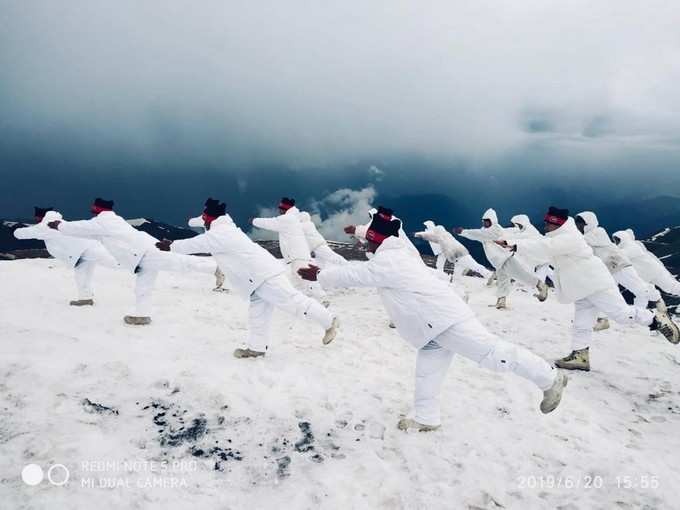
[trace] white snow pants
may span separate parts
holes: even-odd
[[[202,257],[165,252],[158,250],[147,252],[138,265],[136,272],[135,296],[136,300],[135,316],[151,316],[153,290],[159,271],[187,272],[192,271],[214,274],[216,270],[216,264],[213,258]]]
[[[326,297],[326,293],[318,282],[312,282],[301,278],[298,273],[298,269],[307,267],[314,262],[310,260],[294,260],[289,264],[290,270],[290,278],[294,287],[307,296],[312,297],[317,300],[321,300]]]
[[[658,277],[650,282],[652,284],[669,294],[676,296],[680,296],[680,283],[669,271],[664,271],[661,276]]]
[[[515,256],[511,256],[496,270],[497,280],[497,297],[507,297],[510,293],[512,288],[512,284],[511,280],[514,279],[534,289],[539,281],[536,275],[532,272],[525,268],[523,264],[517,260]]]
[[[487,279],[491,276],[492,272],[479,263],[469,254],[463,256],[456,259],[454,267],[454,276],[460,277],[466,269],[473,271],[481,275],[486,279]]]
[[[572,350],[580,350],[590,346],[594,326],[597,320],[598,312],[605,314],[608,318],[624,325],[640,324],[647,327],[652,323],[654,316],[653,312],[644,308],[638,308],[634,306],[629,306],[616,288],[612,288],[595,293],[574,303],[574,316],[572,338]]]
[[[655,287],[643,281],[632,266],[628,266],[612,274],[613,277],[617,283],[625,288],[635,296],[634,305],[639,308],[647,308],[648,302],[653,301],[655,302],[661,299],[661,295]]]
[[[415,391],[415,420],[424,425],[440,425],[440,394],[442,383],[453,358],[457,354],[478,363],[480,367],[499,372],[512,372],[532,382],[541,390],[546,390],[553,385],[557,372],[555,368],[542,358],[522,347],[503,340],[491,333],[475,317],[452,326],[422,348],[417,351]]]
[[[322,244],[314,249],[314,260],[318,263],[319,267],[327,267],[334,264],[339,265],[343,265],[347,263],[347,260],[339,254],[334,251],[326,244]]]
[[[118,268],[119,266],[115,259],[111,256],[105,248],[101,247],[92,247],[87,249],[81,254],[80,258],[74,267],[74,277],[78,294],[78,299],[93,299],[94,293],[92,283],[95,267],[99,265],[111,268]]]
[[[331,327],[334,315],[315,300],[308,297],[294,288],[289,279],[283,275],[279,275],[264,281],[251,295],[248,316],[249,330],[248,347],[254,351],[264,352],[270,344],[270,334],[271,324],[274,308],[278,308],[299,318],[307,318],[317,323],[325,330]]]

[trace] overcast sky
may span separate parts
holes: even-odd
[[[462,168],[494,174],[532,167],[537,174],[573,169],[641,180],[650,175],[675,175],[680,157],[680,3],[672,1],[606,0],[345,1],[341,2],[293,1],[70,0],[66,1],[0,0],[0,149],[0,172],[15,172],[40,165],[47,169],[58,163],[104,174],[140,170],[168,172],[204,167],[226,172],[278,164],[292,169],[339,170],[360,163],[386,172],[385,176],[370,170],[365,184],[390,181],[390,163],[415,156],[447,172]],[[666,193],[680,194],[680,180],[666,181]]]

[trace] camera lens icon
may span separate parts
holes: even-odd
[[[23,469],[21,473],[21,477],[24,483],[30,486],[37,486],[44,480],[45,474],[41,466],[34,464],[28,464]],[[70,471],[62,464],[55,464],[50,466],[47,472],[47,478],[50,483],[55,486],[62,486],[66,484],[70,477]]]
[[[35,486],[41,483],[44,478],[44,474],[43,470],[39,465],[35,464],[27,464],[23,469],[21,473],[21,477],[24,483],[30,486]]]

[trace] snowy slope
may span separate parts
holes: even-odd
[[[415,352],[390,329],[374,290],[353,290],[335,294],[331,301],[343,320],[341,336],[330,346],[321,346],[321,330],[283,315],[275,316],[276,342],[266,360],[235,360],[230,354],[246,336],[246,303],[235,295],[211,292],[212,277],[163,274],[159,279],[153,326],[142,328],[125,327],[120,319],[131,303],[132,276],[98,268],[96,308],[79,310],[65,305],[73,292],[72,274],[53,260],[1,261],[0,350],[0,507],[4,509],[161,509],[359,508],[606,509],[678,509],[680,458],[680,349],[639,329],[614,328],[599,334],[592,350],[594,372],[572,375],[561,407],[548,417],[538,412],[539,392],[522,379],[483,371],[465,360],[456,360],[444,384],[443,430],[428,434],[405,434],[394,429],[397,419],[411,409]],[[481,279],[464,278],[472,305],[488,328],[549,358],[564,354],[569,350],[570,307],[551,301],[540,305],[521,289],[512,294],[512,309],[501,313],[487,306],[495,297]],[[31,462],[46,468],[61,462],[71,471],[66,486],[24,485],[20,470]],[[617,488],[616,476],[629,477],[630,488]],[[64,471],[56,467],[52,477],[59,483]]]

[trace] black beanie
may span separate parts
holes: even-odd
[[[387,238],[391,236],[398,237],[401,226],[401,222],[398,220],[392,219],[392,210],[383,208],[379,208],[378,213],[374,215],[366,233],[366,239],[380,244]]]
[[[103,209],[110,209],[112,210],[114,206],[114,201],[110,200],[106,200],[98,197],[94,201],[94,205]]]
[[[544,218],[544,222],[560,225],[564,224],[568,220],[569,216],[569,209],[562,209],[552,206],[550,206],[548,211]]]
[[[216,217],[223,216],[226,212],[226,203],[221,203],[217,200],[210,198],[206,201],[205,206],[204,213],[212,217]]]
[[[295,206],[296,201],[294,199],[286,197],[283,197],[280,202],[278,207],[281,209],[287,210]]]
[[[52,211],[54,209],[51,207],[43,208],[36,206],[34,206],[34,215],[35,217],[39,217],[41,218],[45,216],[45,215],[48,211]]]
[[[377,212],[376,215],[382,215],[383,219],[387,220],[389,219],[391,220],[393,216],[393,210],[382,206],[378,206]]]

